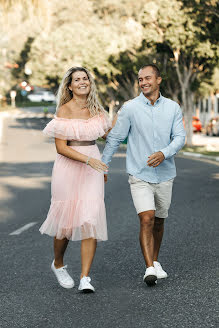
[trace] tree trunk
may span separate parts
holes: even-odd
[[[115,101],[113,100],[112,99],[109,105],[109,116],[111,120],[113,119],[114,115],[114,111]]]
[[[180,50],[179,49],[172,52],[174,53],[175,61],[175,66],[178,79],[180,85],[182,100],[182,104],[184,116],[184,120],[186,133],[187,134],[186,139],[186,145],[191,146],[192,146],[193,128],[192,124],[193,110],[193,94],[191,90],[191,85],[193,80],[195,76],[193,72],[193,65],[192,58],[187,68],[186,63],[182,59],[181,69],[179,63]]]
[[[193,142],[192,143],[193,131],[192,121],[193,113],[193,94],[187,90],[183,89],[182,92],[182,101],[184,117],[185,126],[186,134],[186,145],[188,146],[192,146]]]

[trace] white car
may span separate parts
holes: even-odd
[[[28,95],[27,98],[32,102],[43,102],[41,101],[50,102],[55,102],[56,99],[55,96],[52,92],[48,91],[38,91],[40,92],[33,93]]]

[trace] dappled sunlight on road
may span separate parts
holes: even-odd
[[[51,181],[51,177],[49,175],[48,177],[34,178],[26,178],[24,179],[20,177],[13,177],[1,178],[1,183],[4,185],[10,185],[11,187],[15,187],[19,188],[20,187],[24,189],[28,189],[43,188],[45,182],[49,182]]]
[[[42,204],[45,200],[45,204],[46,210],[49,204],[50,192],[50,176],[39,177],[31,178],[15,177],[1,177],[1,182],[0,189],[2,204],[0,208],[0,222],[10,221],[15,223],[20,220],[26,218],[28,222],[30,218],[35,216],[39,212],[43,212],[44,210]],[[39,198],[41,203],[41,209],[39,209]]]
[[[50,197],[50,186],[53,162],[48,161],[44,162],[35,162],[27,163],[29,162],[16,163],[6,162],[0,163],[0,192],[3,203],[0,209],[0,222],[5,222],[9,220],[13,220],[17,221],[21,217],[28,217],[29,215],[33,216],[36,211],[37,211],[39,198],[44,197],[42,198],[49,199]],[[30,212],[31,214],[24,214]]]

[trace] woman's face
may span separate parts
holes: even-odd
[[[82,71],[77,71],[72,74],[72,81],[70,87],[69,85],[69,89],[73,92],[73,95],[79,95],[77,96],[84,95],[88,95],[90,91],[90,82],[88,77],[86,73]]]

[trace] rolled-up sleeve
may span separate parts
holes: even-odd
[[[120,111],[116,124],[112,130],[110,132],[107,137],[106,141],[106,145],[104,149],[102,157],[102,161],[107,165],[110,163],[113,155],[116,151],[120,143],[125,140],[128,135],[130,128],[131,125],[130,120],[128,107],[127,109],[126,106],[123,106]]]
[[[181,109],[179,105],[177,105],[176,108],[174,119],[172,127],[171,136],[171,140],[172,140],[168,146],[160,150],[164,155],[165,159],[168,159],[177,154],[180,149],[184,146],[185,142],[186,133],[184,127],[182,117],[182,113]]]

